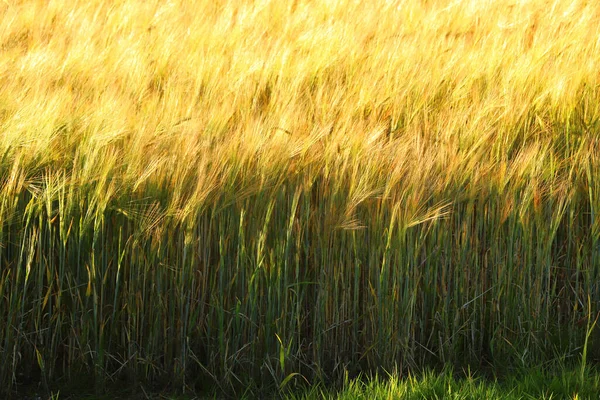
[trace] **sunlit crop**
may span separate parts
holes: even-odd
[[[260,385],[325,380],[369,370],[443,365],[528,365],[559,357],[577,357],[600,302],[600,4],[586,0],[459,1],[213,0],[5,1],[0,2],[0,387],[12,388],[20,376],[37,377],[47,385],[59,378],[73,379],[85,370],[99,388],[122,377],[164,381],[181,388],[208,381],[230,392],[252,380]],[[592,335],[586,359],[600,356]]]

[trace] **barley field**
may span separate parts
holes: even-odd
[[[31,381],[49,388],[85,377],[98,389],[120,382],[151,382],[192,391],[210,384],[227,393],[239,393],[239,387],[333,382],[343,376],[394,369],[406,371],[429,366],[524,367],[563,358],[592,363],[600,358],[600,341],[594,328],[600,306],[600,4],[591,0],[378,0],[222,0],[1,0],[0,17],[0,387],[9,392]]]

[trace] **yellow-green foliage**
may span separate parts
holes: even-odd
[[[0,381],[7,385],[36,365],[45,384],[83,365],[93,371],[97,386],[126,372],[142,378],[168,377],[183,386],[201,374],[227,389],[250,376],[263,383],[338,376],[344,370],[421,366],[430,363],[532,363],[560,354],[577,355],[600,296],[597,280],[600,272],[600,158],[600,7],[595,1],[573,0],[412,0],[386,1],[316,0],[199,0],[23,1],[0,1],[0,316]],[[599,354],[590,337],[589,361]]]

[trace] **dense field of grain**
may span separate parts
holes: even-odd
[[[600,358],[600,342],[592,328],[600,305],[600,4],[590,0],[436,0],[361,1],[341,0],[159,0],[3,0],[0,6],[0,386],[12,391],[18,383],[39,382],[45,386],[89,376],[98,388],[124,379],[196,388],[209,383],[230,392],[253,381],[257,386],[332,380],[343,375],[394,367],[402,371],[429,365],[528,366],[560,358],[580,359],[587,332],[586,361]]]

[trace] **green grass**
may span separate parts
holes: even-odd
[[[588,375],[584,381],[579,380],[578,371],[558,371],[554,374],[538,370],[529,370],[517,376],[505,378],[500,382],[471,377],[466,371],[459,377],[450,371],[439,373],[430,372],[420,376],[402,379],[392,376],[385,379],[377,378],[365,381],[353,380],[346,382],[343,389],[338,392],[332,392],[315,388],[302,395],[291,395],[287,399],[304,400],[328,399],[349,400],[367,399],[378,400],[398,399],[407,400],[427,400],[442,399],[465,400],[469,399],[504,400],[596,399],[600,394],[600,374]]]
[[[556,400],[560,399],[578,400],[597,399],[600,394],[600,375],[594,370],[588,370],[582,378],[579,369],[556,367],[533,368],[505,374],[500,378],[481,377],[469,370],[453,371],[450,367],[436,372],[430,370],[419,374],[400,377],[394,373],[389,374],[385,373],[371,378],[361,377],[350,379],[346,376],[336,391],[319,385],[303,389],[286,390],[282,392],[258,393],[248,390],[236,397],[247,400],[256,399],[311,400],[392,400],[435,400],[439,399],[458,400]],[[141,386],[123,391],[114,389],[104,396],[99,396],[80,391],[61,391],[47,398],[53,400],[107,400],[111,399],[120,400],[222,400],[227,398],[216,394],[208,395],[157,393]]]

